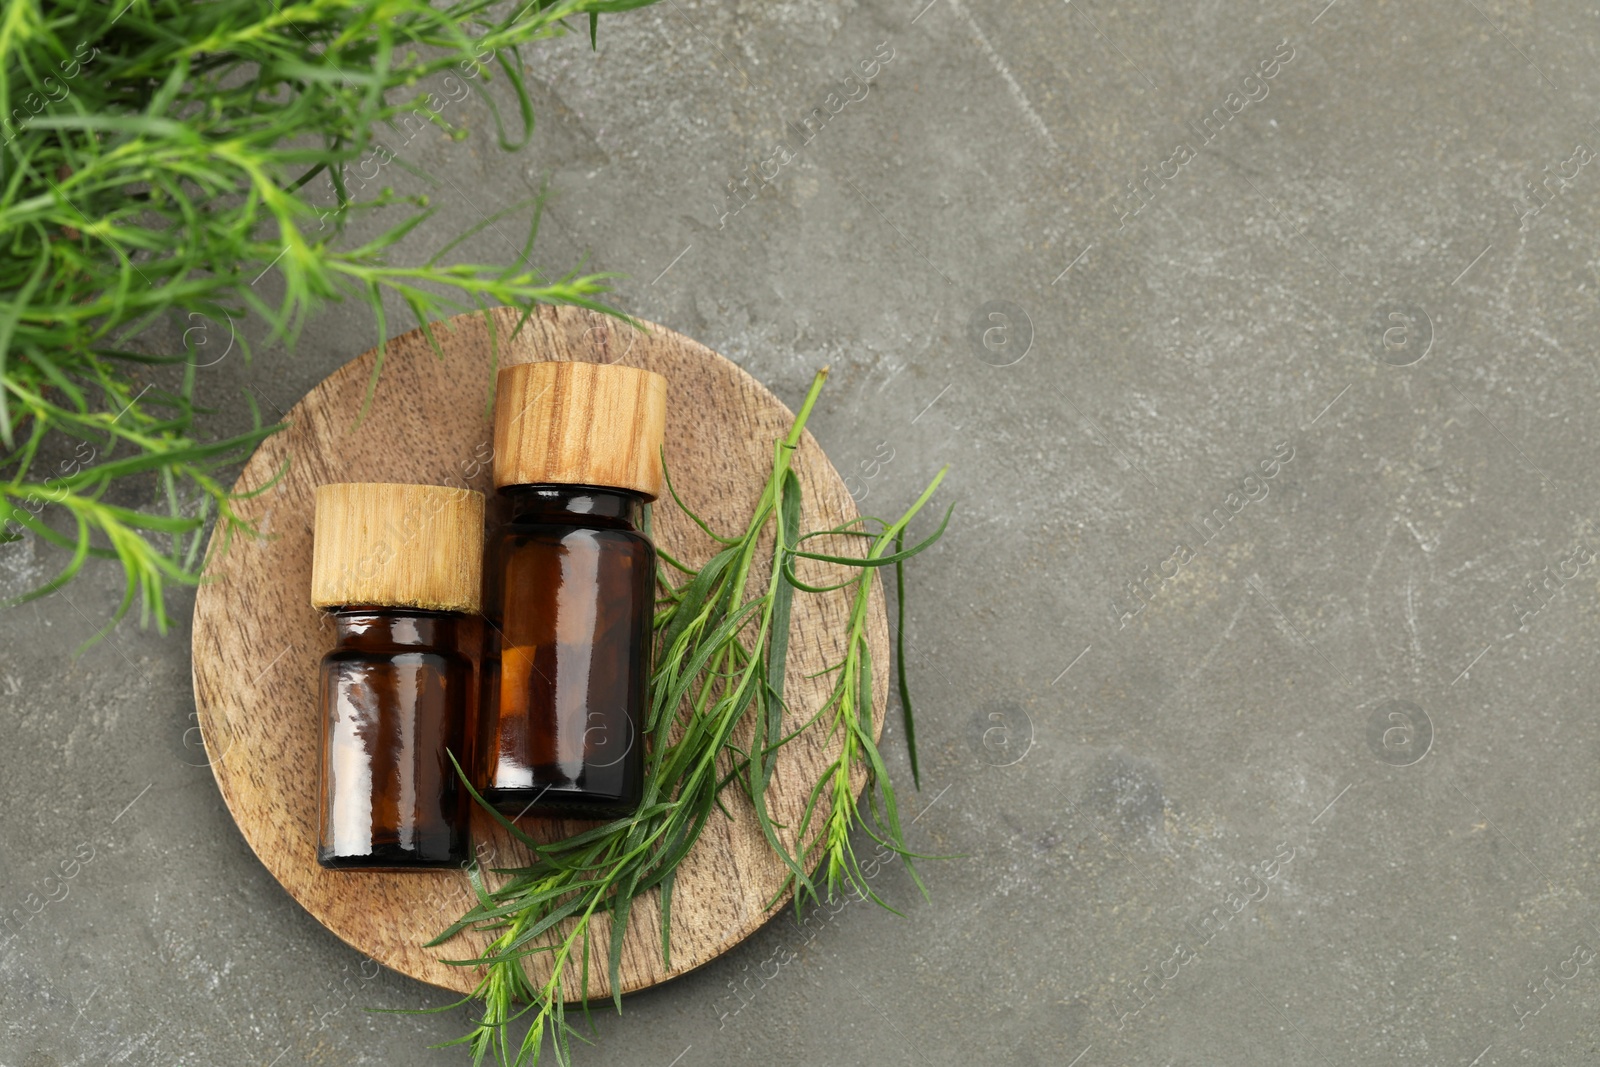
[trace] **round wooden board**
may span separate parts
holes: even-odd
[[[399,481],[489,488],[491,384],[495,365],[546,359],[618,362],[662,372],[669,382],[666,461],[678,493],[717,530],[742,529],[770,472],[773,442],[787,432],[793,416],[767,389],[731,362],[686,337],[652,324],[644,334],[583,309],[541,307],[514,338],[518,313],[509,308],[465,315],[433,326],[442,360],[419,330],[389,341],[375,390],[367,397],[377,351],[369,351],[321,382],[289,414],[289,428],[260,445],[235,486],[244,493],[278,481],[237,508],[264,536],[220,546],[197,597],[193,629],[193,679],[199,720],[213,772],[226,804],[254,852],[290,894],[339,937],[380,964],[441,987],[469,993],[480,970],[440,962],[477,956],[486,938],[469,932],[435,949],[423,945],[474,903],[464,872],[326,872],[315,862],[319,723],[316,689],[318,661],[332,646],[331,626],[309,603],[313,487],[335,481]],[[743,794],[731,787],[723,793],[733,819],[714,816],[677,876],[672,905],[672,967],[663,966],[655,892],[635,902],[619,970],[622,992],[638,990],[703,965],[754,931],[784,903],[767,906],[784,882],[785,868],[768,847]],[[796,713],[808,717],[824,700],[829,678],[807,678],[841,658],[849,604],[845,592],[795,596],[785,696]],[[792,826],[838,744],[819,722],[782,749],[768,799],[775,821]],[[804,490],[804,528],[826,529],[856,518],[855,502],[809,432],[793,461]],[[679,558],[698,563],[710,557],[713,545],[668,498],[654,508],[656,541]],[[881,585],[874,581],[869,618],[876,733],[880,733],[888,686],[888,632]],[[481,811],[474,811],[473,840],[492,865],[517,865],[527,853]],[[587,824],[525,821],[540,839],[556,839]],[[589,972],[589,997],[611,994],[602,952]],[[603,917],[594,924],[593,945],[608,945],[610,928]],[[548,977],[543,953],[528,964],[536,979]],[[568,968],[566,994],[578,998],[576,968]]]

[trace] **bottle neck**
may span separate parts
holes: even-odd
[[[641,494],[627,490],[600,487],[556,484],[507,485],[499,491],[509,502],[512,523],[540,523],[637,529],[642,519],[642,510],[647,499]]]
[[[457,639],[457,624],[460,617],[457,613],[426,611],[416,609],[362,606],[349,606],[329,610],[335,625],[337,643],[340,647],[356,649],[399,648],[436,649],[456,647]]]

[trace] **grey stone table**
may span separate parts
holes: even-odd
[[[706,341],[795,402],[816,366],[835,370],[812,426],[867,508],[898,509],[946,462],[958,519],[909,575],[911,662],[919,689],[923,790],[913,796],[897,726],[887,744],[925,852],[926,901],[895,868],[875,880],[905,917],[850,902],[799,926],[783,917],[715,965],[602,1013],[578,1064],[1391,1064],[1462,1066],[1599,1063],[1600,943],[1597,608],[1596,222],[1600,220],[1600,16],[1582,3],[1044,3],[902,0],[837,4],[666,2],[602,21],[598,54],[574,37],[529,52],[541,125],[525,152],[501,154],[476,97],[456,105],[479,134],[459,145],[416,136],[399,153],[434,174],[440,215],[404,249],[415,257],[550,182],[540,262],[622,271],[621,306]],[[59,594],[1,616],[0,910],[16,909],[64,859],[76,875],[0,952],[0,1065],[452,1064],[464,1056],[425,1048],[462,1032],[464,1012],[396,1017],[362,1009],[439,1007],[445,995],[366,966],[273,884],[231,825],[194,734],[185,622],[164,637],[128,621],[77,658],[65,654],[102,624],[120,597],[119,575],[98,567]],[[226,359],[203,372],[219,432],[246,423],[245,391],[278,410],[375,339],[369,318],[339,307],[316,319],[299,351]],[[28,541],[0,549],[0,592],[24,591],[60,560]]]

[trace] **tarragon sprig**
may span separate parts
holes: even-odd
[[[569,995],[586,1011],[596,916],[606,915],[610,927],[605,959],[615,1005],[621,1007],[620,959],[633,901],[659,889],[663,961],[671,963],[671,910],[675,871],[722,806],[721,790],[735,783],[748,795],[768,843],[789,867],[797,908],[852,886],[871,899],[849,839],[858,826],[910,862],[887,771],[873,735],[872,667],[868,637],[870,595],[877,567],[902,565],[939,538],[945,526],[909,550],[902,546],[906,527],[939,487],[942,470],[906,514],[869,536],[861,522],[836,530],[801,534],[801,485],[790,463],[827,376],[819,371],[787,435],[775,444],[771,473],[746,527],[737,537],[720,535],[685,505],[668,479],[670,496],[720,549],[698,568],[662,551],[649,710],[646,792],[639,812],[551,844],[539,842],[486,804],[493,818],[532,853],[526,866],[469,872],[479,903],[430,943],[438,946],[470,928],[493,936],[479,956],[449,962],[483,969],[477,988],[462,1003],[476,1003],[479,1017],[470,1032],[448,1044],[466,1045],[476,1066],[491,1054],[502,1067],[538,1064],[547,1034],[559,1064],[570,1063]],[[841,588],[852,591],[845,658],[827,670],[838,678],[823,706],[800,722],[783,701],[792,597]],[[788,835],[767,809],[766,796],[779,749],[821,718],[841,747],[807,800],[796,834]],[[853,568],[853,576],[832,586],[810,585],[795,576],[797,559]],[[812,552],[802,546],[823,534],[869,539],[861,557]],[[914,739],[903,655],[898,665],[908,744]],[[526,966],[535,955],[548,958],[549,977],[535,982]],[[742,751],[734,739],[747,717],[753,718],[753,741]],[[863,779],[869,783],[871,819],[861,811],[855,793]],[[765,550],[771,571],[754,590],[750,581]]]
[[[467,136],[471,98],[489,107],[502,149],[524,145],[535,124],[522,49],[587,22],[592,37],[597,14],[641,7],[652,0],[114,0],[7,0],[0,8],[0,346],[0,544],[29,534],[67,550],[66,563],[29,597],[59,590],[94,556],[120,562],[128,590],[107,628],[139,601],[142,616],[165,630],[167,589],[199,581],[204,528],[214,519],[227,536],[248,531],[222,473],[285,423],[256,417],[248,431],[219,437],[204,426],[206,366],[280,342],[292,346],[312,313],[332,302],[351,301],[372,315],[375,342],[388,340],[388,309],[402,305],[422,326],[455,312],[506,304],[563,303],[604,311],[610,275],[577,271],[545,273],[529,263],[538,207],[517,205],[528,224],[496,247],[504,215],[481,220],[476,261],[459,263],[461,236],[431,256],[415,247],[416,231],[432,214],[426,191],[399,195],[393,188],[401,171],[449,196],[458,190],[409,163],[426,138]],[[106,502],[132,492],[154,497],[154,506],[138,510]],[[370,239],[348,240],[354,220],[372,218]],[[516,117],[501,116],[499,96],[515,100]]]

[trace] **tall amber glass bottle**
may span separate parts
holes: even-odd
[[[479,610],[484,501],[480,493],[437,486],[353,483],[317,487],[311,603],[331,613],[337,645],[321,662],[322,745],[318,861],[328,868],[399,869],[456,866],[468,857],[466,798],[449,753],[467,767],[464,739],[473,666],[462,650],[460,628]]]
[[[510,518],[488,537],[484,607],[485,637],[480,681],[481,711],[475,742],[475,787],[504,813],[603,818],[629,814],[638,807],[643,792],[644,739],[656,555],[640,525],[642,508],[660,492],[667,381],[658,374],[624,366],[540,361],[499,371],[495,408],[494,480]]]

